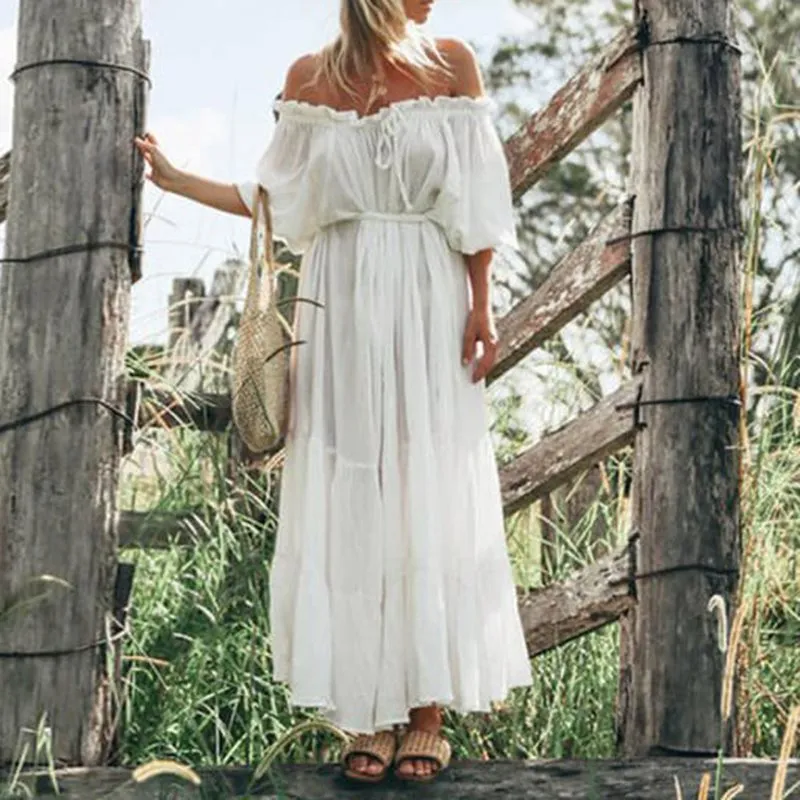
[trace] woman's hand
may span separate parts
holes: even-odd
[[[134,141],[137,147],[150,168],[150,173],[146,175],[146,178],[165,191],[170,191],[177,181],[179,171],[169,161],[160,149],[157,138],[152,134],[148,133],[143,137],[136,137]]]
[[[476,355],[476,344],[481,341],[483,352],[472,374],[473,383],[477,383],[484,379],[494,364],[498,346],[498,338],[492,311],[485,309],[474,309],[470,311],[467,321],[464,336],[462,354],[462,361],[465,366],[473,361]]]

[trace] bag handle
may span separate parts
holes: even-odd
[[[249,256],[250,265],[246,299],[247,304],[257,302],[262,310],[267,310],[271,299],[273,279],[277,268],[274,259],[273,232],[273,222],[267,190],[257,183],[254,193]],[[266,266],[266,274],[262,276],[261,291],[259,291],[258,276],[258,237],[259,211],[263,212],[265,232],[265,248],[264,259]]]

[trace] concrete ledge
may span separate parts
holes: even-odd
[[[249,789],[254,770],[246,768],[207,769],[197,770],[203,782],[199,788],[165,774],[136,785],[130,778],[130,770],[121,768],[63,769],[56,772],[61,796],[91,800],[111,797],[115,800],[201,799],[244,798],[255,800],[337,800],[346,797],[357,797],[361,800],[408,800],[412,798],[446,798],[450,800],[486,800],[490,798],[539,798],[549,800],[676,800],[675,778],[679,779],[684,798],[696,798],[703,772],[715,772],[714,760],[678,758],[664,758],[632,761],[455,761],[439,780],[430,785],[402,784],[392,778],[376,786],[354,786],[340,778],[336,764],[276,766],[271,775]],[[761,800],[769,798],[776,770],[775,762],[755,760],[727,760],[723,771],[722,793],[741,782],[745,788],[740,797]],[[24,780],[36,797],[55,795],[49,777],[40,773],[27,776]],[[796,760],[790,764],[785,790],[800,780],[800,762]],[[9,772],[5,769],[0,775],[4,785]]]

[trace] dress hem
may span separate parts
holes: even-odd
[[[410,721],[410,714],[406,713],[405,717],[379,720],[371,728],[360,725],[352,725],[342,721],[336,721],[330,718],[335,716],[336,708],[329,700],[315,700],[298,698],[290,701],[291,706],[316,709],[325,716],[338,727],[349,732],[370,734],[391,728],[396,725],[407,725]],[[509,683],[503,695],[490,698],[488,704],[470,705],[454,705],[454,700],[452,696],[445,698],[430,698],[413,700],[407,711],[413,708],[422,707],[434,704],[461,715],[473,713],[493,713],[492,704],[506,701],[511,690],[517,688],[524,688],[532,685],[532,677],[524,680]]]

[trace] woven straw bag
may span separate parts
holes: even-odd
[[[278,309],[276,300],[277,288],[276,279],[277,269],[273,255],[272,222],[268,193],[258,184],[254,194],[249,260],[249,273],[245,303],[233,352],[232,415],[238,434],[250,450],[256,453],[270,452],[280,447],[285,436],[288,413],[291,328]],[[264,256],[259,256],[258,237],[260,212],[263,212],[265,227]]]

